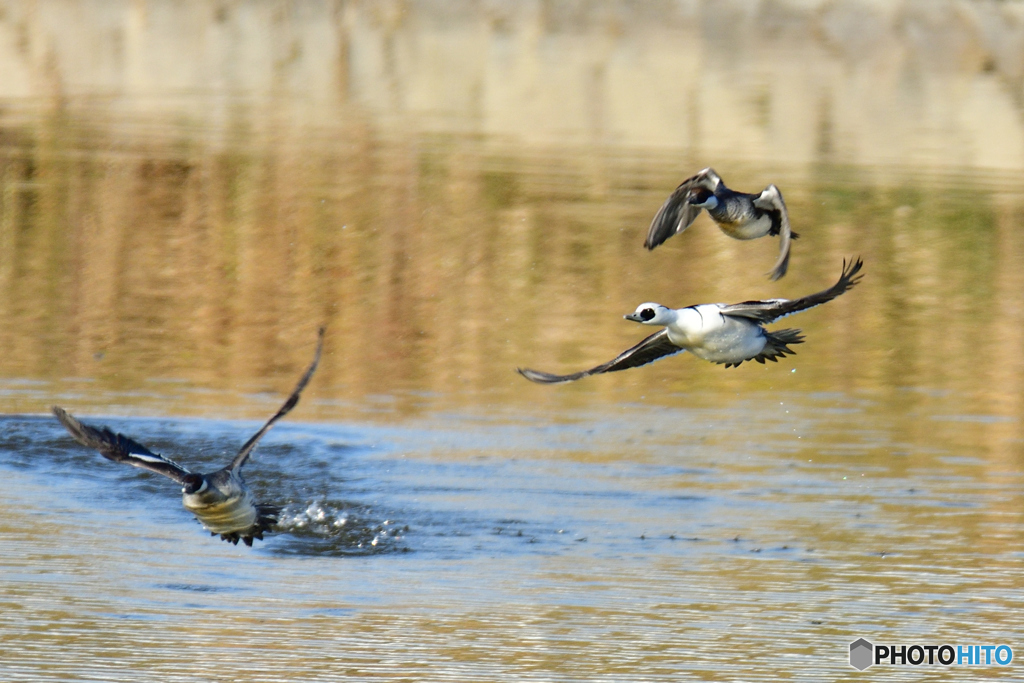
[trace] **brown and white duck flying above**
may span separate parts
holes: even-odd
[[[683,232],[691,225],[702,210],[706,210],[711,218],[725,234],[736,239],[749,240],[771,235],[780,237],[779,256],[769,276],[772,281],[777,280],[786,274],[790,255],[790,242],[799,235],[791,231],[786,207],[781,192],[773,183],[757,195],[733,191],[726,186],[718,174],[711,168],[706,168],[682,182],[663,204],[652,221],[644,245],[648,250],[652,250],[674,235]]]

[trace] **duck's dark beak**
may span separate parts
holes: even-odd
[[[641,323],[645,321],[636,313],[631,313],[624,316],[625,319],[636,322]]]

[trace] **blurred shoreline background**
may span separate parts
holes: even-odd
[[[377,132],[475,134],[513,145],[610,146],[773,165],[853,164],[1016,170],[1024,169],[1020,106],[1024,88],[1024,7],[1020,3],[862,0],[505,2],[456,0],[441,2],[73,2],[0,3],[0,91],[7,125],[16,123],[19,104],[71,115],[81,114],[127,143],[142,132],[148,141],[161,131],[221,150],[235,145],[240,131],[253,145],[368,128]]]
[[[861,390],[902,403],[905,389],[966,392],[989,414],[1018,415],[1024,393],[1024,307],[1021,173],[1024,168],[1024,7],[1016,2],[766,2],[0,2],[0,337],[5,410],[39,412],[54,389],[146,411],[145,382],[157,381],[213,391],[152,408],[194,414],[225,401],[220,390],[283,391],[305,362],[318,324],[329,324],[328,356],[315,391],[324,399],[460,406],[625,400],[656,392]],[[833,283],[844,256],[867,259],[865,284],[847,297],[794,322],[809,334],[792,366],[727,372],[686,357],[554,393],[530,386],[511,372],[518,364],[564,371],[606,360],[646,332],[620,319],[643,300],[673,305],[807,294]],[[680,179],[711,164],[737,189],[781,185],[798,232],[791,275],[775,287],[762,278],[775,256],[774,243],[728,241],[705,219],[655,253],[639,248],[650,217]]]

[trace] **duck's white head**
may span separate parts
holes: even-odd
[[[648,302],[638,306],[634,313],[623,316],[626,319],[644,324],[665,326],[671,324],[675,319],[675,315],[674,311],[660,304]]]

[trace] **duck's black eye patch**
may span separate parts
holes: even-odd
[[[640,316],[644,321],[649,321],[655,317],[655,313],[653,309],[648,308],[641,311]]]

